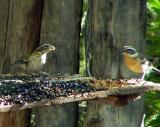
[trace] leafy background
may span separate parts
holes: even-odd
[[[154,65],[155,66],[160,69],[160,0],[147,0],[147,22],[146,41],[147,45],[146,46],[145,55],[150,58],[152,58]],[[145,95],[145,127],[160,127],[160,92],[150,92]],[[87,0],[84,0],[83,13],[82,25],[81,40],[80,59],[80,72],[81,74],[85,74],[85,58],[84,39],[84,35],[83,30],[85,26],[85,18],[87,11],[88,5]],[[149,81],[160,82],[160,75],[154,72],[149,74],[144,78]],[[85,119],[85,109],[84,107],[79,109],[81,114],[80,117],[79,126],[82,127],[83,123]]]
[[[148,0],[147,3],[147,31],[146,35],[147,42],[146,55],[155,59],[155,66],[160,69],[160,0]],[[145,127],[160,127],[160,92],[150,92],[146,94],[145,101]],[[156,82],[160,82],[160,75],[155,73],[149,73],[151,74],[146,76],[146,80],[148,80]]]

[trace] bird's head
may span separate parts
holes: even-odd
[[[130,57],[137,57],[138,55],[137,51],[132,47],[130,46],[124,46],[123,48],[122,55]]]
[[[55,49],[55,47],[53,45],[49,44],[42,44],[42,45],[38,47],[35,51],[36,52],[41,52],[42,54],[47,53],[51,51],[54,51]]]

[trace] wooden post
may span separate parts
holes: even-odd
[[[144,49],[144,45],[145,25],[146,21],[145,18],[146,14],[145,13],[146,1],[144,0],[132,1],[134,0],[117,0],[119,1],[111,0],[90,0],[90,7],[88,16],[87,37],[87,45],[88,45],[87,49],[90,49],[91,57],[90,64],[90,68],[92,76],[115,79],[115,78],[126,77],[126,78],[135,77],[136,75],[129,71],[126,66],[125,67],[121,61],[120,51],[124,45],[128,45],[132,46],[142,53]],[[143,122],[143,112],[144,100],[142,97],[140,100],[133,102],[132,100],[129,104],[122,107],[119,107],[102,103],[102,104],[97,103],[97,101],[92,101],[88,103],[88,109],[86,122],[84,127],[140,127]]]
[[[19,0],[0,0],[0,10],[1,8],[0,15],[0,66],[0,72],[3,73],[7,73],[11,72],[11,63],[13,63],[22,56],[27,55],[33,51],[36,47],[38,44],[39,35],[41,20],[41,14],[42,4],[41,0],[29,0],[25,1]],[[30,122],[30,110],[26,109],[28,110],[22,110],[14,112],[0,113],[0,127],[28,127]]]
[[[50,53],[48,58],[48,62],[45,69],[47,72],[54,73],[78,73],[79,67],[79,46],[80,30],[80,26],[82,6],[82,0],[60,0],[62,1],[56,0],[45,0],[44,5],[42,22],[40,39],[43,43],[45,42],[53,44],[56,48],[55,52],[54,53]],[[77,104],[75,103],[70,103],[68,104],[64,104],[59,106],[49,107],[40,108],[36,109],[36,127],[76,127],[78,122],[77,118],[78,112]]]

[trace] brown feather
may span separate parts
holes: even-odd
[[[136,57],[134,58],[129,55],[126,53],[124,53],[124,60],[128,68],[132,71],[136,73],[143,73],[143,70],[140,59]]]

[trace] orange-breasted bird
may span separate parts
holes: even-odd
[[[146,72],[147,72],[153,69],[154,70],[160,73],[160,70],[156,68],[152,65],[150,61],[149,61],[145,58],[141,59],[139,55],[135,49],[133,47],[129,46],[124,46],[122,53],[124,57],[124,61],[128,68],[133,72],[137,73],[141,73],[143,74],[141,80],[145,80],[144,79]]]
[[[21,59],[17,61],[13,64],[12,65],[16,68],[17,68],[23,72],[38,72],[42,70],[45,63],[46,63],[46,59],[47,53],[48,53],[55,50],[55,47],[53,45],[49,44],[43,44],[41,45],[36,49],[26,58]]]

